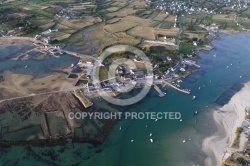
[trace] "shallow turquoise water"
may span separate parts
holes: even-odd
[[[250,80],[249,66],[250,62],[250,34],[242,34],[238,35],[229,35],[231,36],[221,35],[220,39],[213,42],[216,47],[213,51],[200,53],[202,66],[200,71],[190,76],[187,80],[193,79],[198,81],[191,84],[184,81],[182,87],[192,89],[192,95],[196,95],[197,99],[192,103],[191,96],[185,95],[171,89],[169,89],[165,98],[159,98],[155,92],[151,92],[149,97],[132,107],[129,111],[151,111],[160,112],[164,111],[171,112],[175,111],[182,113],[183,121],[173,120],[160,120],[156,122],[153,120],[125,120],[119,123],[107,140],[108,147],[105,148],[102,153],[96,155],[89,160],[85,161],[88,165],[99,165],[94,161],[99,161],[105,165],[119,165],[123,166],[130,165],[137,165],[150,166],[154,165],[161,166],[184,166],[196,164],[203,165],[205,156],[201,151],[201,144],[204,137],[213,133],[215,129],[215,127],[211,118],[211,112],[206,112],[220,106],[214,103],[218,97],[226,91],[229,96],[240,89],[240,84]],[[221,96],[220,104],[225,103],[229,97]],[[153,132],[154,143],[150,143],[149,132]],[[193,117],[193,112],[197,110],[201,113],[198,117]],[[124,126],[124,130],[120,131],[118,126]],[[233,90],[227,90],[234,85]],[[133,144],[129,141],[133,139]],[[183,143],[184,138],[187,142]],[[216,57],[212,56],[216,53]],[[187,140],[191,137],[191,141]]]
[[[77,164],[87,166],[153,166],[186,166],[196,164],[202,165],[206,156],[201,151],[201,145],[203,138],[211,134],[215,131],[215,127],[211,118],[211,110],[221,106],[213,102],[226,91],[227,92],[220,101],[220,104],[228,100],[224,96],[229,96],[239,89],[238,84],[246,82],[250,80],[249,63],[250,65],[250,34],[239,34],[237,35],[221,35],[219,40],[212,41],[217,48],[209,52],[200,52],[201,60],[201,71],[193,74],[183,82],[182,87],[192,89],[192,95],[186,95],[169,88],[166,96],[161,99],[153,89],[144,100],[130,107],[129,111],[137,111],[174,112],[172,111],[181,112],[183,121],[175,120],[159,120],[156,122],[153,120],[122,120],[116,125],[104,144],[96,147],[88,144],[75,144],[75,148],[61,151],[61,147],[45,148],[31,147],[34,152],[29,158],[24,158],[28,151],[25,147],[15,147],[0,150],[0,163],[11,164],[15,163],[24,164],[43,165],[41,161],[36,161],[36,154],[52,165],[66,165]],[[49,149],[58,156],[55,161],[50,157],[45,156],[42,152]],[[150,131],[153,135],[154,143],[150,143],[149,136]],[[192,113],[199,110],[199,115],[194,117]],[[197,98],[194,102],[190,100],[194,94]],[[191,80],[197,80],[193,83],[187,83]],[[187,139],[186,143],[182,143],[183,139]],[[118,130],[121,125],[123,130]],[[237,85],[228,90],[231,86]],[[191,137],[191,141],[187,140]],[[133,143],[129,142],[133,139]]]

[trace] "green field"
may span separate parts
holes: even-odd
[[[75,95],[81,102],[84,106],[86,108],[87,108],[93,105],[93,103],[87,98],[82,94],[81,90],[78,89],[77,91],[76,89],[74,93]]]
[[[197,47],[193,46],[193,44],[185,42],[181,42],[179,48],[179,52],[185,54],[192,54],[194,49]]]
[[[166,21],[165,21],[162,26],[161,28],[166,29],[171,29],[171,28],[173,25],[173,23]]]
[[[96,77],[97,75],[99,80],[104,80],[108,79],[108,72],[105,66],[100,66],[99,69],[99,77],[97,74]]]
[[[153,21],[152,24],[151,22],[149,26],[151,27],[155,27],[162,22],[158,21]]]

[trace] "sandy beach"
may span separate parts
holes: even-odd
[[[245,109],[250,107],[250,101],[249,103],[250,93],[250,81],[244,85],[241,91],[235,94],[231,99],[228,104],[224,105],[223,107],[219,109],[214,111],[213,116],[215,122],[217,127],[217,132],[213,135],[207,138],[203,142],[203,150],[206,154],[208,156],[205,161],[205,166],[220,166],[224,160],[228,157],[234,152],[243,150],[246,142],[246,137],[244,133],[241,134],[240,140],[240,144],[238,149],[231,148],[231,145],[235,137],[235,132],[237,127],[241,127],[242,123],[245,119]]]

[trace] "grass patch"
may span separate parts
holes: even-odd
[[[234,148],[238,148],[239,146],[240,140],[239,142],[240,136],[241,132],[242,134],[243,128],[239,127],[236,129],[236,133],[235,131],[236,135],[235,138],[232,144],[233,149]]]
[[[80,80],[88,80],[88,78],[86,74],[83,74],[80,78]]]
[[[36,37],[34,36],[38,34],[43,30],[39,28],[37,29],[32,30],[32,32],[25,33],[25,32],[20,36],[29,37]]]
[[[236,23],[232,20],[219,20],[213,19],[214,23],[218,24],[221,29],[232,29],[237,31],[241,30],[240,26],[236,25]]]
[[[49,18],[53,18],[53,15],[42,10],[38,8],[33,8],[32,10],[31,8],[31,12],[37,15]]]
[[[97,76],[100,81],[102,80],[104,80],[108,79],[108,72],[105,66],[99,66],[99,75],[95,74],[96,78]]]
[[[86,108],[87,108],[93,105],[93,104],[89,99],[84,96],[80,89],[74,91],[75,96],[79,99],[84,106]]]
[[[85,45],[86,43],[84,41],[81,41],[73,43],[73,47],[74,46],[80,47]]]
[[[161,28],[168,29],[172,29],[170,28],[174,25],[170,22],[164,22]]]
[[[151,27],[155,27],[162,22],[158,21],[154,21],[152,22],[151,22],[149,26]]]
[[[187,54],[192,54],[194,49],[197,47],[193,46],[193,44],[184,42],[181,42],[179,48],[180,53]]]

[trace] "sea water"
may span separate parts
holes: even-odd
[[[231,96],[241,89],[243,83],[250,81],[250,74],[249,70],[250,58],[250,34],[245,33],[241,34],[229,35],[221,34],[219,40],[215,40],[211,43],[216,47],[211,51],[203,51],[199,52],[201,69],[197,72],[184,79],[181,86],[192,90],[191,95],[187,95],[167,87],[167,96],[160,98],[154,89],[140,102],[129,107],[127,111],[146,112],[180,112],[182,115],[182,121],[178,120],[157,120],[159,121],[145,119],[141,120],[121,120],[114,128],[103,144],[95,146],[87,143],[75,143],[73,149],[64,148],[60,146],[47,148],[35,147],[20,147],[0,148],[0,163],[9,165],[17,163],[24,164],[42,165],[46,162],[51,165],[70,165],[74,164],[88,166],[173,166],[204,165],[204,161],[206,156],[201,149],[203,139],[217,131],[212,118],[212,111],[227,103]],[[50,155],[43,155],[45,151],[56,156],[56,160]],[[196,100],[192,101],[192,95],[196,95]],[[194,116],[194,111],[198,111],[198,115]],[[151,137],[154,141],[153,143],[149,142]],[[39,155],[41,161],[36,161]],[[185,138],[185,143],[182,142]]]
[[[44,59],[40,60],[37,60],[31,57],[30,59],[24,60],[20,59],[20,58],[17,60],[13,60],[14,57],[18,57],[19,55],[28,51],[34,47],[30,46],[17,44],[13,45],[4,45],[0,46],[0,74],[7,70],[17,74],[26,74],[38,77],[42,77],[53,73],[59,70],[56,70],[63,67],[69,67],[72,63],[75,64],[79,61],[79,58],[74,57],[66,54],[59,55],[59,57],[52,56],[48,56]]]

